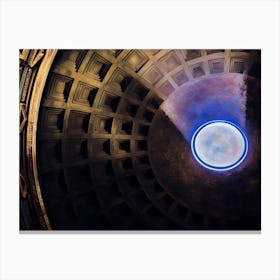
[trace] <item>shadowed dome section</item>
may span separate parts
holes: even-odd
[[[258,55],[256,51],[204,50],[136,50],[62,50],[58,51],[48,75],[40,105],[36,138],[36,156],[38,164],[38,176],[42,198],[50,224],[50,228],[56,230],[130,230],[243,229],[258,229],[260,225],[259,220],[259,167],[257,155],[259,155],[259,138],[255,136],[255,155],[249,154],[250,165],[232,181],[229,174],[225,179],[204,173],[201,169],[196,170],[193,164],[190,146],[179,131],[159,107],[169,96],[195,81],[199,82],[204,78],[236,73],[248,75],[248,95],[259,90],[255,79],[250,79],[250,75],[257,76],[256,66]],[[248,98],[246,106],[246,123],[250,129],[257,128],[254,133],[258,136],[260,126],[254,118],[259,113],[253,104],[257,100]],[[229,185],[228,192],[218,193],[224,183]],[[237,184],[237,192],[232,189]],[[206,189],[208,182],[210,187]]]

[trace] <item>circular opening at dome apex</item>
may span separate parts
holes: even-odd
[[[191,149],[194,157],[198,162],[200,164],[206,168],[217,171],[228,171],[240,165],[244,160],[248,152],[248,141],[244,132],[236,125],[228,121],[222,120],[215,120],[203,124],[196,130],[192,137],[191,144]]]

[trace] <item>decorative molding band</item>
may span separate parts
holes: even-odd
[[[46,50],[43,58],[38,69],[37,75],[34,79],[34,83],[31,92],[30,108],[27,117],[26,145],[27,167],[31,193],[35,206],[35,208],[41,228],[50,230],[51,226],[47,215],[42,197],[38,175],[37,165],[36,144],[36,136],[38,121],[38,117],[40,106],[41,99],[45,85],[48,74],[56,54],[58,50]]]

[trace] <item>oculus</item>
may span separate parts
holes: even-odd
[[[197,162],[208,169],[216,171],[228,171],[240,165],[244,160],[248,152],[248,141],[244,132],[236,125],[228,121],[222,120],[213,120],[205,123],[198,128],[193,135],[191,141],[191,147],[192,153]]]

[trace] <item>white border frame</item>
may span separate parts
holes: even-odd
[[[1,130],[0,219],[1,223],[0,242],[0,279],[121,279],[246,279],[259,280],[280,279],[279,186],[279,127],[279,60],[279,4],[278,0],[242,1],[110,1],[21,1],[7,0],[1,2],[1,73],[0,112]],[[126,234],[122,233],[106,234],[102,233],[90,234],[20,234],[18,228],[19,215],[18,208],[18,48],[158,48],[262,48],[262,230],[260,234],[229,233],[181,234]]]

